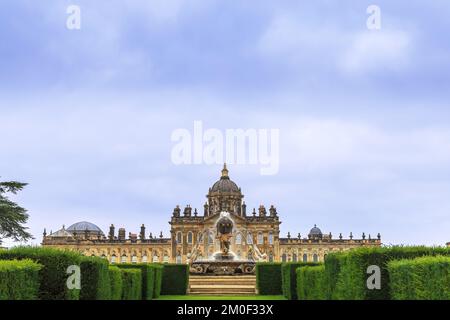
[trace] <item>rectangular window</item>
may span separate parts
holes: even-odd
[[[269,232],[268,239],[269,244],[272,245],[273,245],[273,233],[271,232]]]
[[[258,244],[262,245],[264,241],[263,240],[263,235],[262,233],[258,233],[257,241],[257,245]]]

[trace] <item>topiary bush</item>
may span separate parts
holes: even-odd
[[[122,291],[123,283],[121,269],[116,266],[109,266],[109,269],[108,267],[110,281],[111,291],[110,299],[113,300],[121,300],[122,298]]]
[[[155,273],[154,296],[154,298],[156,298],[160,297],[162,288],[162,280],[163,270],[163,266],[159,264],[152,264],[153,268],[154,267]]]
[[[438,256],[434,257],[423,257],[410,260],[406,259],[400,260],[395,260],[388,263],[387,267],[390,279],[390,290],[391,298],[395,300],[450,300],[450,257]]]
[[[13,260],[8,260],[0,261],[0,300],[34,300],[38,299],[39,288],[40,284],[39,272],[42,268],[42,266],[30,260],[26,259],[21,261]]]
[[[72,251],[40,247],[33,247],[18,247],[8,250],[0,250],[0,260],[15,260],[30,259],[42,265],[43,266],[39,272],[40,281],[39,294],[39,299],[46,300],[79,300],[80,289],[68,289],[67,284],[68,277],[71,275],[67,273],[68,267],[74,265],[79,266],[82,258],[81,254]]]
[[[142,263],[140,264],[120,264],[116,265],[120,268],[135,269],[140,269],[142,276],[142,300],[150,300],[154,298],[155,276],[155,266],[150,264]]]
[[[327,299],[325,279],[325,267],[323,264],[318,266],[305,266],[301,267],[296,270],[297,276],[297,295],[299,300],[325,300]]]
[[[189,272],[188,265],[184,264],[163,264],[162,274],[161,295],[184,295],[187,293],[189,278]]]
[[[281,295],[282,293],[281,263],[256,263],[256,284],[258,291],[259,295]]]
[[[104,259],[96,257],[83,257],[80,264],[81,274],[81,283],[80,300],[109,300],[111,297],[111,285],[109,275],[109,271],[108,267],[109,263]]]
[[[122,300],[142,300],[142,274],[141,269],[135,269],[121,268],[123,285],[122,288]]]
[[[409,246],[395,246],[393,247],[367,247],[355,249],[347,252],[340,260],[340,269],[334,295],[336,299],[369,300],[377,299],[380,300],[386,300],[390,299],[389,274],[387,270],[387,266],[388,262],[393,260],[413,258],[424,256],[445,255],[449,254],[449,249],[440,247]],[[375,265],[380,267],[381,273],[381,289],[368,289],[366,282],[368,277],[367,268],[371,265]]]
[[[317,266],[319,263],[307,262],[290,262],[286,263],[283,263],[281,267],[282,277],[282,290],[283,294],[287,299],[292,300],[297,300],[297,280],[296,271],[299,267],[310,266]]]

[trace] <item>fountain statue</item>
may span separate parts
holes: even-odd
[[[216,224],[216,238],[220,245],[220,251],[214,253],[210,259],[202,260],[195,260],[196,254],[190,260],[190,273],[200,275],[231,275],[254,274],[255,270],[255,261],[250,259],[245,260],[237,259],[235,258],[235,254],[231,251],[230,247],[233,231],[233,223],[228,212],[222,212]],[[197,251],[198,247],[197,245],[195,251]]]
[[[217,260],[231,260],[235,257],[230,253],[230,245],[232,234],[233,223],[226,215],[218,221],[217,226],[217,237],[220,243],[220,250],[222,250],[213,257]]]

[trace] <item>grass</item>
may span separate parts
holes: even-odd
[[[191,295],[163,295],[156,300],[286,300],[285,296],[277,295],[264,295],[242,296],[211,296]]]

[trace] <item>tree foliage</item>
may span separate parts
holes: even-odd
[[[17,241],[25,241],[33,238],[31,234],[27,232],[28,228],[24,226],[28,219],[27,210],[9,199],[6,195],[6,193],[10,193],[15,194],[23,189],[28,184],[14,181],[8,182],[0,182],[0,238],[11,238]]]

